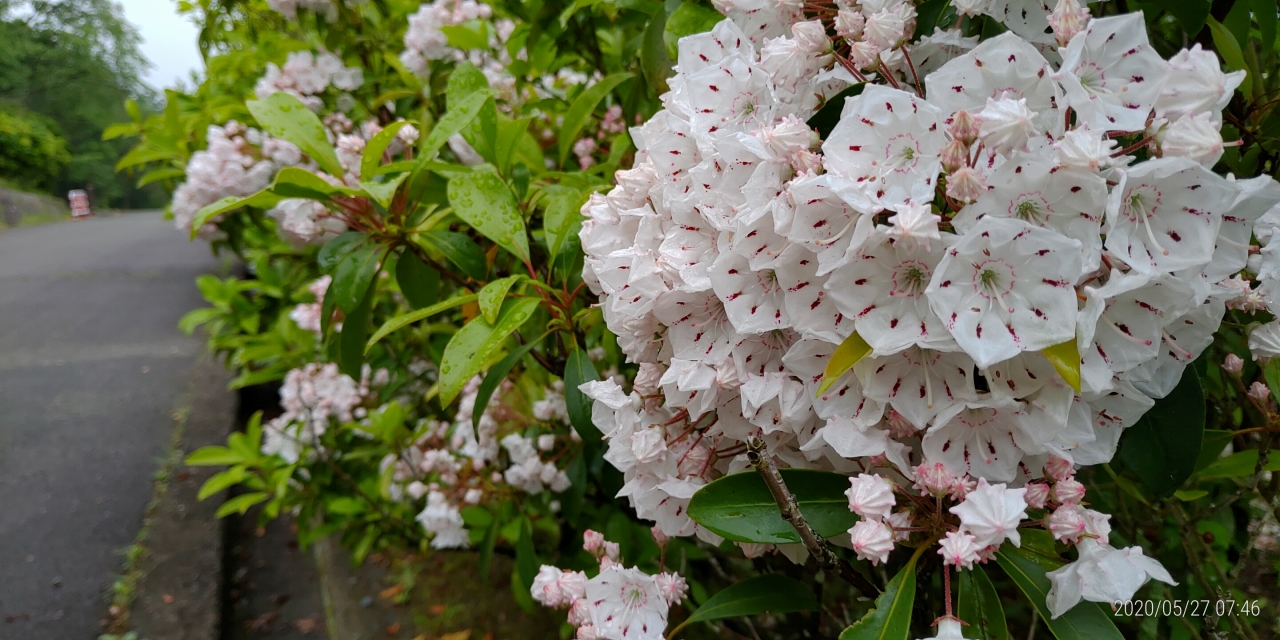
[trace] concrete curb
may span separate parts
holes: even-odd
[[[158,494],[154,511],[151,515],[137,592],[128,617],[130,627],[144,640],[216,640],[220,637],[223,608],[224,523],[216,517],[216,512],[225,499],[225,492],[202,501],[197,500],[198,492],[204,481],[222,469],[209,467],[191,468],[180,462],[191,452],[201,447],[223,443],[235,424],[236,395],[226,389],[231,376],[219,362],[206,355],[194,363],[190,376],[190,389],[177,413],[179,420],[175,430],[176,463],[169,472],[167,489]]]

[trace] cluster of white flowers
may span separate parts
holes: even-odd
[[[322,243],[339,235],[347,230],[347,225],[340,218],[333,216],[323,204],[313,199],[284,199],[266,213],[277,220],[279,234],[293,245],[300,246]]]
[[[309,51],[297,51],[289,54],[283,67],[269,62],[265,75],[258,80],[254,90],[259,99],[264,99],[274,93],[283,91],[295,96],[315,112],[324,108],[324,102],[319,96],[331,86],[341,91],[354,91],[363,84],[363,70],[358,67],[347,67],[338,56],[328,52],[322,52],[317,55]]]
[[[472,425],[481,379],[478,375],[467,384],[459,398],[459,407],[452,422],[423,420],[417,429],[413,446],[382,461],[383,468],[394,466],[390,493],[393,500],[416,501],[427,495],[427,505],[417,518],[426,531],[432,534],[431,547],[439,549],[468,547],[470,542],[460,515],[462,506],[506,499],[514,492],[540,494],[544,492],[561,493],[570,487],[569,476],[555,464],[557,451],[563,451],[566,438],[541,429],[538,436],[527,435],[530,424],[527,410],[511,405],[510,400],[517,392],[513,383],[505,381],[490,398],[479,420],[478,429]],[[533,416],[553,431],[569,428],[562,383],[547,390],[544,398],[533,403]],[[550,460],[542,460],[544,453],[552,456]]]
[[[315,301],[310,303],[302,303],[297,305],[290,311],[289,316],[299,328],[315,333],[318,337],[322,337],[323,301],[333,277],[325,275],[319,278],[308,286],[308,291],[315,296]]]
[[[366,365],[360,383],[340,372],[337,364],[329,363],[308,363],[304,367],[289,371],[280,390],[280,403],[284,413],[263,426],[264,436],[261,447],[264,454],[279,456],[290,463],[298,461],[303,449],[316,449],[318,439],[329,427],[332,420],[346,422],[365,417],[367,412],[363,405],[369,400],[371,387],[385,384],[389,373],[384,369],[375,373]]]
[[[337,7],[334,0],[268,0],[268,7],[291,20],[297,19],[297,10],[302,9],[309,10],[323,17],[328,21],[334,21],[337,17]]]
[[[781,465],[885,476],[850,489],[868,512],[850,535],[863,557],[883,560],[897,533],[883,498],[892,477],[901,488],[920,482],[920,469],[938,470],[966,487],[954,512],[967,524],[943,543],[943,555],[966,567],[1007,537],[1017,544],[1016,525],[1051,459],[1084,466],[1110,461],[1123,431],[1177,385],[1185,367],[1209,345],[1229,302],[1242,296],[1233,277],[1246,267],[1253,223],[1280,201],[1280,186],[1268,177],[1240,181],[1208,170],[1222,154],[1221,113],[1243,75],[1222,73],[1215,55],[1196,46],[1164,61],[1149,45],[1141,13],[1094,19],[1074,0],[1062,0],[1052,11],[1039,3],[992,1],[981,8],[1011,29],[976,46],[955,34],[930,35],[926,76],[913,58],[914,9],[907,2],[838,3],[834,25],[803,21],[799,3],[721,5],[730,18],[707,33],[683,38],[663,110],[631,133],[638,150],[634,169],[617,172],[615,189],[583,206],[584,273],[622,350],[640,369],[630,394],[611,381],[582,385],[595,402],[593,417],[609,442],[608,460],[626,474],[622,495],[666,534],[714,538],[685,515],[692,493],[718,475],[746,469],[745,442],[761,436]],[[824,141],[805,123],[826,98],[865,76],[872,81],[845,102],[838,123]],[[1092,523],[1092,550],[1134,558],[1141,551],[1111,549]],[[1057,610],[1099,591],[1059,587]],[[857,364],[825,374],[838,346]],[[1138,585],[1168,575],[1147,567],[1124,578]],[[861,46],[888,64],[859,60]],[[1073,512],[1056,509],[1059,531]]]
[[[432,60],[453,59],[461,60],[465,54],[457,49],[449,46],[448,38],[441,27],[460,25],[473,20],[489,20],[492,16],[492,8],[487,4],[473,0],[436,0],[429,4],[423,4],[408,20],[409,26],[404,37],[405,51],[399,56],[405,66],[415,73],[426,75],[428,63]]]
[[[686,582],[678,573],[666,572],[650,575],[634,567],[624,567],[619,560],[619,545],[605,540],[602,534],[588,529],[584,534],[584,549],[598,560],[600,569],[594,577],[588,578],[584,572],[563,570],[549,565],[542,566],[531,587],[533,599],[546,607],[568,609],[568,622],[577,628],[575,640],[631,640],[661,638],[666,627],[670,607],[683,600],[688,589]],[[664,540],[658,533],[655,539]]]
[[[202,208],[226,196],[248,196],[268,186],[278,167],[276,163],[255,146],[270,147],[276,154],[284,154],[291,144],[266,137],[259,130],[248,128],[233,120],[222,126],[210,126],[207,130],[207,148],[193,154],[186,167],[186,180],[175,190],[170,209],[178,229],[190,230],[197,212]],[[216,226],[209,222],[200,230],[201,238],[212,239],[218,232]]]

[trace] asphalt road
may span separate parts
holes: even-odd
[[[123,566],[122,550],[133,542],[152,492],[152,477],[170,441],[175,409],[203,346],[199,338],[186,337],[175,326],[182,314],[203,305],[193,278],[218,268],[205,243],[191,243],[156,213],[131,214],[0,232],[0,637],[28,640],[93,640],[107,615],[111,586]]]

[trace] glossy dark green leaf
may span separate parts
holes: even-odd
[[[525,322],[539,306],[539,298],[512,298],[504,303],[496,324],[490,325],[481,317],[474,318],[455,334],[446,347],[440,365],[439,390],[441,404],[446,406],[454,400],[469,380],[481,370],[487,358],[499,349],[503,341]]]
[[[809,119],[807,123],[810,128],[816,130],[823,140],[827,138],[838,123],[847,98],[860,95],[865,87],[865,83],[858,83],[844,89],[831,98],[815,113]]]
[[[1206,23],[1210,29],[1211,35],[1216,49],[1230,71],[1247,70],[1247,67],[1241,44],[1227,27],[1217,21],[1212,17],[1208,17]],[[1253,79],[1251,75],[1247,75],[1238,89],[1246,96],[1251,96]]]
[[[956,615],[968,625],[962,628],[962,634],[967,638],[982,640],[1007,640],[1009,636],[1004,611],[997,592],[983,566],[975,565],[972,569],[956,571],[956,580],[958,591],[956,602]]]
[[[1054,620],[1047,606],[1047,596],[1052,583],[1045,574],[1060,567],[1063,563],[1028,550],[1014,547],[1006,542],[996,554],[998,564],[1019,588],[1039,613],[1042,621],[1058,640],[1124,640],[1122,635],[1109,615],[1103,611],[1097,603],[1083,601]]]
[[[246,102],[246,106],[260,126],[272,136],[293,143],[314,160],[328,173],[335,176],[342,176],[344,172],[335,151],[328,141],[325,128],[319,117],[296,97],[288,93],[281,91],[272,94],[263,100],[253,100]]]
[[[1197,471],[1201,471],[1220,458],[1224,449],[1233,439],[1232,431],[1216,430],[1205,430],[1200,452],[1195,467]]]
[[[419,163],[423,164],[432,160],[440,149],[446,144],[448,139],[470,125],[477,116],[482,108],[491,98],[487,92],[477,92],[459,100],[456,104],[451,104],[448,111],[436,123],[427,136],[420,149]]]
[[[641,68],[647,83],[656,95],[660,95],[668,91],[667,79],[673,74],[672,63],[663,41],[667,16],[665,10],[659,9],[652,16],[642,36],[640,55]]]
[[[1211,3],[1206,0],[1174,0],[1158,3],[1159,7],[1164,9],[1176,18],[1189,37],[1194,38],[1203,28],[1210,13]]]
[[[564,376],[566,403],[571,425],[585,441],[595,444],[604,436],[592,421],[592,401],[578,388],[583,383],[600,380],[594,364],[590,360],[585,350],[576,347],[567,355]]]
[[[194,239],[200,231],[203,226],[216,217],[237,209],[246,208],[268,209],[276,205],[283,198],[268,189],[246,197],[227,196],[200,209],[193,218],[190,237]]]
[[[1262,45],[1269,50],[1274,48],[1277,35],[1277,29],[1278,9],[1276,0],[1250,0],[1249,4],[1252,10],[1253,17],[1258,26]]]
[[[874,609],[870,611],[861,619],[843,631],[838,640],[908,640],[911,623],[911,613],[914,603],[916,588],[916,569],[919,553],[916,553],[902,569],[889,581],[881,595],[877,597]]]
[[[466,235],[461,233],[442,230],[431,230],[414,236],[422,246],[429,248],[437,252],[460,270],[462,274],[474,280],[483,281],[487,273],[487,266],[484,254],[472,239]]]
[[[688,515],[702,526],[732,541],[777,544],[801,542],[792,526],[782,519],[777,505],[761,477],[755,471],[744,471],[720,478],[703,487],[693,496],[688,509]],[[848,477],[841,474],[815,470],[783,469],[782,474],[789,491],[794,494],[807,521],[821,536],[830,537],[844,533],[856,523],[857,517],[849,509],[845,492],[849,487]]]
[[[733,584],[716,593],[694,611],[684,624],[725,618],[757,615],[767,612],[776,614],[803,611],[818,611],[820,606],[811,589],[801,581],[779,574],[764,574],[754,576]]]
[[[539,565],[533,541],[533,527],[527,517],[521,517],[520,536],[516,545],[516,568],[520,581],[526,592],[530,589],[539,569]]]
[[[1203,480],[1246,477],[1254,475],[1259,458],[1259,451],[1255,449],[1247,449],[1216,460],[1197,473],[1198,477]],[[1280,452],[1274,452],[1269,455],[1267,462],[1262,467],[1261,471],[1273,471],[1280,470]]]
[[[587,200],[590,192],[584,189],[562,188],[552,193],[544,213],[544,231],[549,252],[553,259],[560,253],[567,238],[578,234],[583,218],[580,212],[583,205]]]
[[[348,255],[362,244],[368,240],[368,235],[362,232],[348,231],[325,243],[317,254],[317,263],[322,273],[329,273]]]
[[[1143,484],[1160,496],[1171,496],[1194,471],[1201,447],[1205,424],[1205,406],[1202,390],[1194,367],[1186,367],[1180,382],[1168,396],[1160,400],[1133,426],[1125,430],[1121,439],[1118,453],[1127,466],[1142,480]]]
[[[400,256],[396,265],[396,279],[401,291],[414,309],[422,309],[437,303],[440,290],[440,281],[441,277],[438,271],[428,265],[413,251],[405,250]]]
[[[385,252],[383,247],[369,243],[364,243],[348,254],[336,267],[330,287],[334,297],[334,304],[345,313],[349,313],[361,302],[376,276]]]
[[[366,346],[366,352],[385,336],[399,329],[436,314],[473,301],[477,299],[477,294],[470,294],[449,299],[436,304],[388,319],[370,338]]]
[[[500,176],[492,172],[477,171],[472,173],[453,177],[448,184],[448,198],[457,216],[483,235],[493,241],[524,262],[528,262],[530,256],[527,234],[524,220],[512,193]]]
[[[346,313],[339,336],[339,367],[342,372],[357,381],[361,379],[366,343],[369,336],[369,322],[370,310],[374,296],[374,287],[369,287],[365,296],[353,309]]]
[[[498,315],[510,289],[521,280],[524,276],[514,275],[492,281],[485,285],[478,293],[478,305],[485,320],[491,324],[496,323]]]

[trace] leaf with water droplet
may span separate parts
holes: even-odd
[[[528,320],[538,307],[540,300],[536,297],[508,299],[503,305],[495,325],[490,325],[481,315],[474,318],[455,334],[446,347],[440,364],[439,395],[442,406],[447,406],[454,400],[470,379],[480,372],[486,360],[497,351],[508,336]]]
[[[530,255],[525,223],[512,192],[498,174],[488,171],[476,171],[469,174],[455,176],[450,180],[447,188],[449,200],[459,218],[527,264]]]
[[[276,92],[265,99],[247,101],[246,106],[260,126],[272,136],[293,143],[319,164],[321,168],[332,175],[340,177],[344,172],[336,153],[328,141],[325,128],[316,114],[309,109],[296,97],[285,92]]]
[[[499,312],[508,292],[522,277],[517,275],[503,278],[493,281],[483,287],[479,292],[479,297],[478,301],[482,316],[491,324],[496,323]]]

